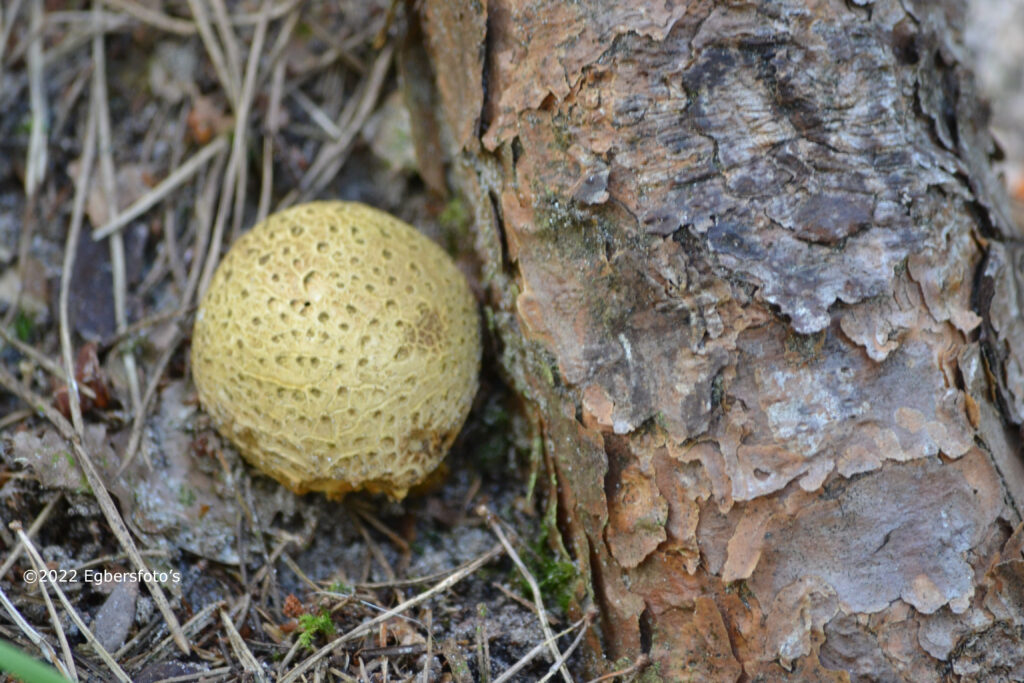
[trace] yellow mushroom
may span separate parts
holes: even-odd
[[[479,328],[475,302],[464,277],[441,248],[406,223],[371,207],[351,202],[311,202],[272,215],[237,240],[219,266],[197,312],[192,341],[192,366],[200,401],[218,428],[254,466],[298,493],[319,490],[336,497],[353,490],[380,492],[399,500],[440,463],[464,422],[476,390],[480,355]]]

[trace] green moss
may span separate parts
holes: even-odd
[[[318,634],[322,634],[326,637],[335,634],[335,628],[329,613],[326,609],[322,609],[319,614],[302,614],[298,619],[299,627],[301,631],[299,638],[299,644],[303,647],[309,649],[314,649],[313,643]]]
[[[187,486],[183,485],[179,488],[178,495],[178,502],[184,507],[190,507],[196,502],[197,497],[193,489]]]
[[[654,663],[649,666],[635,679],[636,683],[663,683],[664,679],[660,672],[660,664]]]
[[[555,386],[554,374],[552,371],[551,366],[545,363],[546,364],[541,364],[538,368],[549,386]]]
[[[35,323],[33,315],[23,310],[19,310],[14,320],[14,329],[15,335],[21,342],[30,343],[34,337]]]
[[[439,223],[443,233],[446,251],[454,257],[462,250],[460,246],[470,233],[471,215],[465,203],[461,198],[455,197],[448,201],[438,218]]]
[[[438,218],[441,225],[445,230],[459,234],[463,234],[469,231],[470,215],[467,207],[465,203],[461,198],[455,197],[448,201]]]
[[[538,583],[545,605],[557,605],[564,614],[573,602],[581,579],[577,566],[569,560],[556,526],[557,518],[557,504],[553,501],[547,507],[541,526],[541,530],[536,539],[529,547],[530,551],[524,559],[528,568]],[[529,587],[524,578],[520,587],[522,592],[528,594]]]
[[[557,557],[550,548],[536,542],[532,547],[533,552],[525,563],[538,584],[544,604],[548,606],[556,604],[563,614],[569,609],[575,597],[575,589],[580,577],[577,567],[570,561]],[[526,595],[530,595],[530,588],[525,579],[520,579],[519,591]]]

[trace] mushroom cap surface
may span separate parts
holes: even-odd
[[[476,304],[464,276],[441,248],[409,225],[388,214],[358,203],[331,201],[302,204],[274,214],[239,238],[220,264],[197,312],[192,341],[193,373],[200,401],[221,433],[229,438],[250,463],[296,492],[321,491],[335,497],[357,490],[380,491],[398,500],[436,468],[455,439],[469,411],[476,390],[481,349]]]

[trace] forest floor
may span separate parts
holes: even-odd
[[[0,596],[0,638],[84,681],[129,680],[535,681],[557,672],[556,658],[566,657],[565,681],[579,668],[572,649],[586,623],[564,613],[574,567],[551,556],[544,538],[552,520],[538,478],[539,456],[523,411],[496,371],[497,343],[487,339],[482,387],[467,425],[447,462],[448,476],[432,491],[397,503],[361,494],[333,503],[318,495],[296,496],[249,468],[211,426],[198,406],[189,373],[189,337],[197,300],[226,246],[268,212],[312,198],[349,198],[383,208],[424,230],[475,273],[466,214],[458,202],[429,193],[418,175],[404,88],[395,63],[405,19],[388,0],[103,1],[4,0],[0,17]],[[1024,198],[1024,0],[972,0],[965,28],[1007,157],[1004,168],[1013,196]],[[155,589],[138,583],[86,579],[86,571],[133,572],[139,562],[168,578]],[[76,376],[82,399],[80,420],[66,382],[69,367]],[[45,567],[59,580],[44,587],[25,578]],[[86,477],[75,461],[87,457],[99,479]]]
[[[318,495],[296,496],[246,466],[198,408],[189,368],[189,337],[198,298],[226,246],[267,213],[312,198],[348,198],[383,208],[424,230],[474,273],[467,217],[458,202],[431,194],[417,176],[409,118],[395,61],[404,22],[400,3],[291,1],[185,2],[5,0],[0,25],[0,563],[0,638],[82,680],[278,680],[401,681],[540,680],[550,672],[567,681],[576,661],[570,653],[585,624],[563,610],[575,569],[552,557],[545,541],[544,490],[532,487],[540,461],[522,414],[496,372],[494,340],[487,340],[481,389],[469,421],[446,464],[448,475],[433,491],[400,502],[354,494],[338,504]],[[140,563],[159,575],[157,584],[111,581],[101,573],[138,571]],[[78,380],[80,412],[66,380],[70,367]],[[51,570],[55,583],[29,580],[39,570]]]

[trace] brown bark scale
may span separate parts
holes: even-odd
[[[429,108],[440,129],[421,126],[418,144],[432,187],[443,177],[442,159],[421,152],[446,149],[450,181],[474,209],[491,325],[503,345],[502,363],[516,389],[530,401],[557,486],[552,490],[567,551],[580,569],[579,606],[594,602],[603,616],[590,635],[587,666],[598,674],[651,655],[644,680],[1010,680],[1024,678],[1024,536],[1020,526],[1024,489],[1017,431],[1024,415],[1023,249],[989,165],[994,151],[955,40],[956,6],[908,0],[821,0],[568,3],[561,0],[427,0],[415,12],[437,90],[408,87],[409,100]],[[401,61],[410,83],[423,68],[412,40]]]

